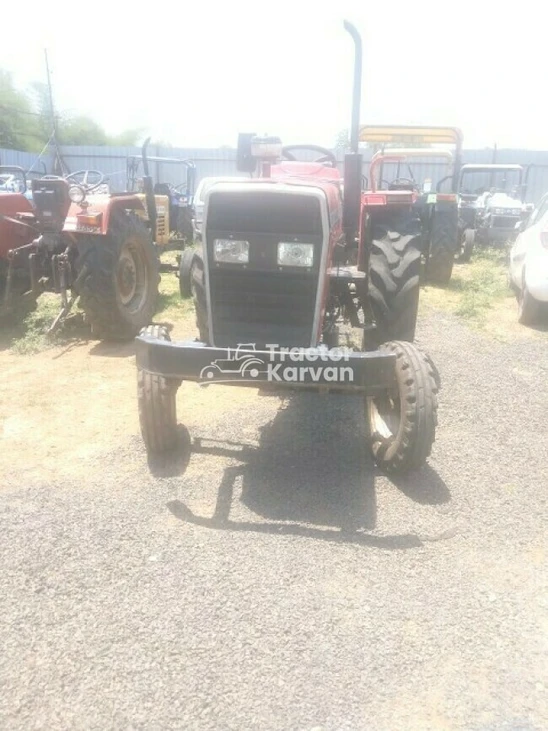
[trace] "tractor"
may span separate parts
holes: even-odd
[[[442,285],[450,282],[454,261],[459,256],[458,205],[457,187],[459,170],[461,165],[463,137],[458,128],[430,127],[363,126],[360,131],[360,141],[377,145],[382,144],[383,148],[374,154],[371,161],[369,177],[372,191],[385,188],[389,190],[410,190],[416,193],[414,208],[421,222],[422,242],[422,252],[427,281]],[[433,191],[431,181],[424,181],[422,186],[416,181],[409,162],[410,158],[431,159],[440,158],[448,173],[439,180]],[[388,181],[384,179],[386,163],[397,165],[395,179]],[[384,149],[386,143],[394,144],[405,143],[419,146],[408,148],[391,147]],[[407,176],[401,176],[402,162],[407,166]],[[454,146],[454,151],[432,146]]]
[[[127,182],[126,187],[129,192],[137,192],[143,201],[146,211],[146,202],[142,185],[142,178],[138,178],[142,164],[144,177],[150,177],[149,163],[155,163],[157,172],[160,165],[166,164],[175,165],[184,169],[184,180],[175,184],[156,181],[153,185],[153,191],[156,198],[156,211],[158,232],[157,243],[167,248],[184,248],[185,244],[193,240],[193,199],[196,176],[196,169],[192,160],[167,157],[148,156],[148,148],[151,142],[149,137],[142,146],[141,156],[131,156],[127,158]]]
[[[475,244],[488,245],[503,245],[516,236],[519,224],[530,214],[533,207],[524,203],[526,185],[523,181],[523,166],[515,164],[467,164],[462,166],[459,178],[459,231],[463,248],[469,260]]]
[[[344,26],[353,39],[355,54],[350,151],[345,156],[343,178],[332,151],[313,145],[283,146],[278,138],[241,134],[238,142],[238,166],[241,172],[255,174],[250,180],[218,182],[209,188],[205,197],[202,244],[191,271],[199,341],[171,342],[166,328],[150,324],[136,339],[138,398],[141,432],[149,455],[165,455],[177,448],[176,393],[185,379],[214,387],[216,383],[253,387],[349,392],[363,399],[369,447],[380,469],[400,474],[422,467],[430,453],[435,436],[439,376],[431,359],[413,343],[417,318],[421,248],[421,225],[415,209],[416,193],[410,190],[362,191],[362,157],[359,151],[362,40],[356,28],[346,20]],[[362,332],[359,350],[340,347],[340,326],[350,326]],[[303,154],[316,160],[302,162]]]
[[[46,176],[31,182],[31,201],[22,193],[7,193],[0,195],[0,309],[3,314],[12,312],[13,298],[23,295],[32,302],[44,291],[60,292],[62,303],[59,313],[50,329],[50,333],[65,319],[77,299],[95,335],[104,339],[125,339],[134,337],[154,315],[159,283],[159,259],[151,231],[155,231],[155,201],[150,178],[145,178],[149,216],[140,197],[127,193],[116,195],[101,192],[106,178],[98,171],[79,171],[66,177]]]

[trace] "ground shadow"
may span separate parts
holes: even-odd
[[[133,339],[129,341],[99,341],[90,349],[89,354],[95,356],[114,358],[127,358],[135,355],[135,343]]]
[[[215,510],[212,517],[197,515],[180,499],[168,502],[168,508],[174,516],[183,521],[214,529],[302,536],[336,542],[354,543],[390,549],[405,549],[422,545],[421,539],[415,534],[380,536],[366,533],[376,528],[377,512],[375,477],[378,473],[366,449],[365,427],[360,400],[353,396],[319,396],[313,393],[299,393],[291,396],[272,421],[263,427],[258,447],[235,442],[216,442],[207,439],[185,440],[187,456],[180,455],[180,464],[186,467],[191,452],[206,455],[233,457],[240,463],[226,467],[218,488]],[[427,468],[416,475],[394,483],[407,495],[418,502],[436,504],[450,500],[449,490],[433,469]],[[241,503],[261,520],[241,521],[230,516],[238,512],[234,502],[236,485],[241,482]],[[172,456],[172,469],[163,465],[164,474],[177,474],[177,463]]]
[[[183,475],[187,468],[193,449],[189,432],[183,425],[178,425],[177,443],[175,449],[171,452],[167,454],[147,454],[147,460],[149,469],[152,475],[159,478],[169,478]]]
[[[405,495],[410,499],[417,503],[425,505],[440,505],[450,502],[451,498],[451,494],[446,484],[438,474],[431,466],[428,464],[421,469],[406,476],[390,476],[391,482]]]

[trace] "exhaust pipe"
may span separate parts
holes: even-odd
[[[143,188],[145,197],[147,212],[150,223],[152,236],[154,242],[156,239],[157,212],[152,179],[149,173],[149,170],[147,154],[147,149],[150,143],[151,138],[149,137],[144,142],[141,150],[144,174],[143,179]]]
[[[344,22],[344,28],[351,36],[353,40],[355,49],[352,106],[352,118],[351,123],[350,146],[353,153],[357,155],[359,146],[360,111],[361,99],[362,77],[362,42],[361,37],[356,27],[346,19]]]
[[[358,238],[360,222],[362,169],[362,157],[359,152],[360,107],[361,103],[362,69],[362,44],[361,37],[356,27],[351,22],[344,20],[344,28],[352,37],[355,49],[354,62],[354,71],[350,136],[351,153],[345,155],[344,168],[343,226],[347,246],[353,246]]]

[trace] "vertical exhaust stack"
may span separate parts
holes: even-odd
[[[345,20],[344,27],[352,37],[355,46],[351,126],[350,131],[350,142],[351,152],[345,154],[344,167],[344,190],[343,213],[343,224],[347,246],[352,244],[357,240],[360,220],[362,165],[362,157],[359,153],[359,138],[362,77],[362,42],[359,32],[353,24]]]
[[[144,174],[143,179],[143,189],[145,196],[148,217],[150,224],[153,240],[156,240],[157,211],[152,178],[149,173],[149,170],[147,154],[147,149],[151,139],[149,136],[144,142],[141,149],[142,154],[143,170]]]

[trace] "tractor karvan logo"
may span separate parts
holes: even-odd
[[[267,344],[264,351],[256,351],[256,344],[239,344],[235,349],[228,349],[228,357],[224,359],[216,359],[202,369],[199,377],[202,384],[214,382],[241,381],[265,381],[275,383],[315,383],[319,382],[336,383],[353,383],[354,373],[352,367],[339,364],[349,361],[349,350],[343,347],[330,349],[312,348],[306,349],[281,347],[276,344]]]

